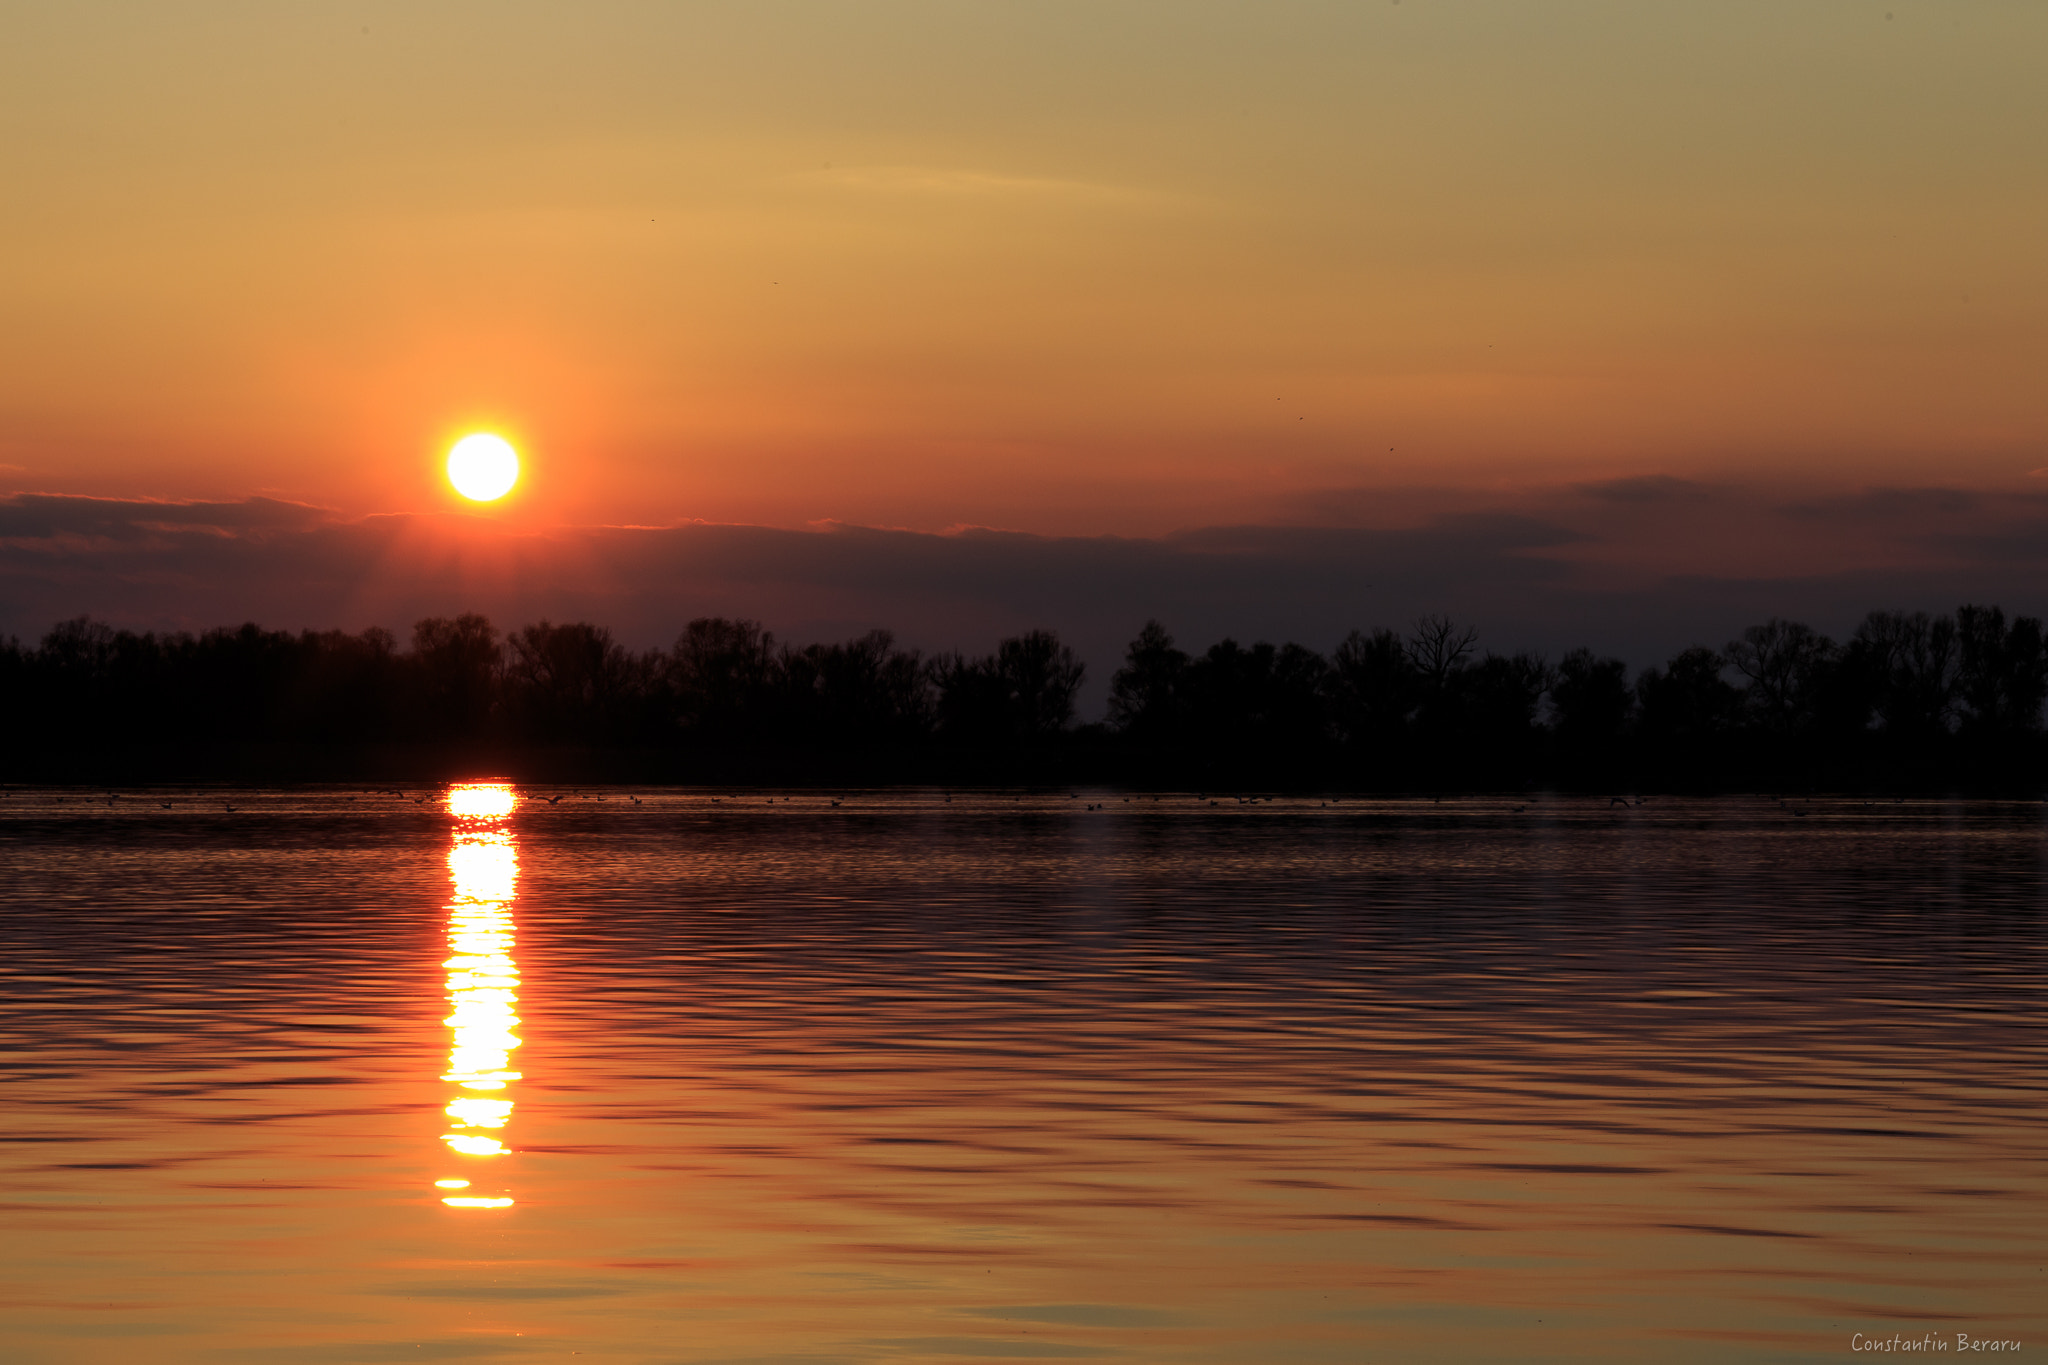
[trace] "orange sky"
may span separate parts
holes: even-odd
[[[2048,159],[2048,10],[2035,3],[1727,5],[1687,12],[1614,3],[834,5],[312,5],[281,13],[224,5],[43,7],[9,15],[0,51],[0,490],[311,501],[351,515],[445,507],[437,457],[468,427],[502,429],[529,457],[517,517],[599,523],[844,521],[932,529],[965,523],[1079,534],[1297,518],[1335,491],[1369,523],[1378,488],[1501,491],[1627,476],[2040,488],[2048,461]]]

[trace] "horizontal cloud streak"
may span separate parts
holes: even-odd
[[[228,502],[142,500],[27,493],[0,500],[0,539],[33,539],[65,535],[137,540],[156,527],[245,532],[306,528],[330,519],[322,509],[260,497]]]

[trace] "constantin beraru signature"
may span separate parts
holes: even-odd
[[[1859,1332],[1852,1335],[1851,1350],[1861,1352],[1904,1352],[1931,1353],[1955,1351],[1960,1353],[1983,1352],[2018,1352],[2024,1344],[2019,1340],[1977,1337],[1961,1332],[1954,1333],[1951,1341],[1949,1334],[1923,1333],[1917,1336],[1895,1333],[1888,1337],[1867,1336]]]

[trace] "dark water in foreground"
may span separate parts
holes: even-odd
[[[1849,1357],[1858,1334],[2010,1339],[2048,1353],[2048,1076],[2044,1076],[2044,812],[2039,805],[1664,803],[1257,804],[1024,796],[745,797],[609,792],[607,801],[473,792],[448,803],[307,792],[86,804],[77,791],[0,800],[0,1358],[10,1362],[522,1360],[657,1362],[1800,1360]]]

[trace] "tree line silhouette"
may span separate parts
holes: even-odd
[[[1576,648],[1553,664],[1540,654],[1480,652],[1475,631],[1435,614],[1400,630],[1353,631],[1327,655],[1299,644],[1218,642],[1199,654],[1183,651],[1158,621],[1145,624],[1111,678],[1106,723],[1074,724],[1084,664],[1051,630],[1011,636],[983,657],[902,649],[885,629],[839,643],[785,644],[752,620],[694,619],[667,650],[631,652],[596,624],[539,622],[504,635],[478,614],[418,621],[406,648],[387,630],[282,632],[250,625],[195,634],[134,633],[84,617],[58,624],[35,647],[0,639],[0,699],[9,723],[0,768],[10,780],[443,776],[485,767],[518,775],[717,781],[1116,781],[1159,785],[1434,790],[1552,785],[1581,789],[1874,788],[2038,790],[2043,772],[2048,647],[2041,621],[1969,604],[1950,614],[1872,612],[1845,643],[1775,618],[1718,648],[1694,646],[1631,679],[1624,661]]]

